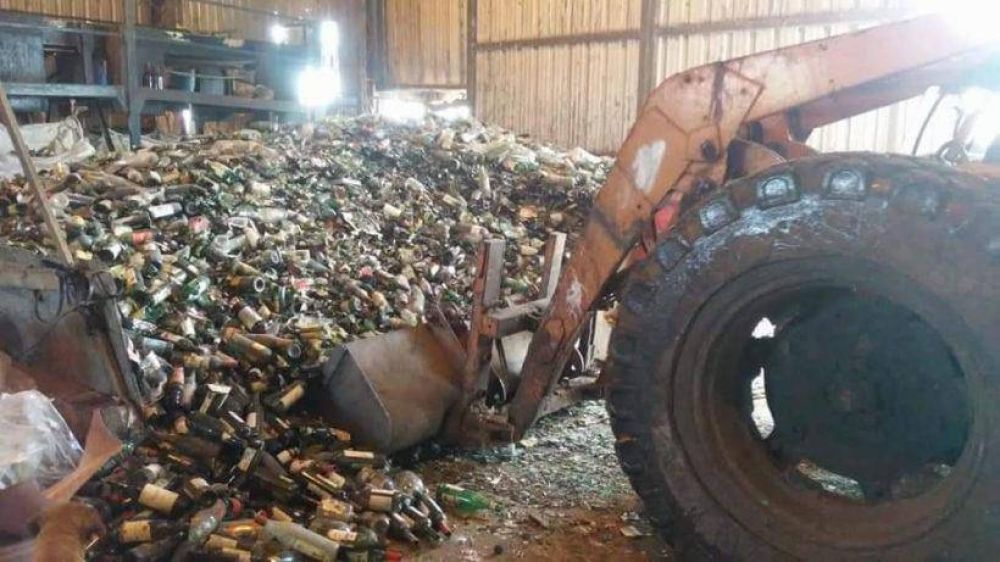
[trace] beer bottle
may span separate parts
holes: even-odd
[[[251,332],[256,333],[263,333],[266,328],[263,318],[260,315],[254,308],[238,298],[233,300],[232,310],[245,328]]]
[[[128,497],[148,508],[166,515],[178,515],[186,511],[190,504],[187,499],[177,493],[165,488],[152,484],[146,484],[140,488],[110,481],[109,484],[123,492]]]
[[[421,477],[412,471],[404,470],[396,473],[394,479],[399,490],[415,503],[425,507],[436,530],[448,536],[452,534],[448,525],[446,515],[441,507],[430,495]]]
[[[250,339],[238,332],[235,327],[231,326],[224,328],[221,335],[228,350],[254,364],[265,364],[271,361],[272,357],[272,352],[269,348]]]
[[[414,545],[419,543],[419,538],[413,532],[413,522],[405,516],[399,513],[392,512],[387,514],[389,518],[390,526],[389,524],[388,536],[400,541],[409,543]]]
[[[164,409],[169,413],[174,413],[182,410],[185,385],[185,374],[183,366],[174,366],[169,377],[164,387],[164,393],[161,399],[161,403]]]
[[[264,403],[267,407],[280,414],[282,414],[286,412],[305,395],[305,383],[299,379],[289,385],[266,397]]]
[[[121,544],[140,543],[145,543],[157,541],[175,536],[182,532],[184,528],[182,523],[173,520],[151,519],[135,519],[123,521],[114,531],[114,539]]]
[[[350,522],[354,516],[354,508],[350,503],[334,498],[323,499],[317,506],[316,515],[318,517],[345,522]]]
[[[358,527],[353,530],[349,529],[333,528],[329,529],[324,533],[326,537],[340,544],[347,549],[365,551],[370,550],[384,546],[383,542],[373,530],[365,527]]]
[[[263,408],[259,392],[254,392],[246,415],[246,424],[250,431],[259,436],[264,429],[265,423]]]
[[[370,486],[366,486],[356,493],[355,498],[356,502],[368,511],[381,512],[387,513],[400,510],[401,504],[401,497],[396,491],[392,490],[374,488]]]
[[[171,553],[175,551],[183,538],[182,534],[178,533],[176,536],[165,538],[158,541],[145,543],[141,544],[126,551],[124,558],[129,562],[159,562],[166,559]]]
[[[187,543],[200,544],[206,541],[210,535],[216,531],[222,521],[229,515],[237,515],[242,509],[242,504],[238,499],[231,498],[217,499],[212,505],[197,512],[191,517],[188,527]]]
[[[249,294],[258,294],[263,293],[267,286],[264,278],[259,276],[240,275],[230,276],[227,284],[229,288],[234,289]]]
[[[468,516],[490,508],[493,504],[487,498],[476,492],[451,484],[440,484],[437,489],[437,496],[438,502],[442,505],[453,509],[463,516]]]
[[[369,451],[363,451],[352,449],[343,449],[334,453],[334,462],[343,467],[359,470],[366,466],[378,466],[380,467],[385,465],[385,456]]]
[[[357,520],[361,525],[374,531],[380,540],[384,541],[385,537],[387,537],[391,526],[391,522],[389,516],[383,513],[369,512],[364,512],[358,515]]]
[[[335,562],[340,548],[339,544],[323,536],[309,530],[296,523],[268,520],[264,526],[264,535],[279,542],[285,546],[322,562]]]
[[[173,434],[155,431],[154,434],[159,440],[160,449],[174,450],[182,454],[206,463],[211,466],[217,458],[221,452],[221,445],[200,437],[188,434]]]

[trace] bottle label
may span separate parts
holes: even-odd
[[[352,531],[339,529],[331,529],[327,531],[327,537],[336,542],[344,544],[353,544],[357,538],[357,533]]]
[[[346,483],[346,478],[336,472],[331,470],[325,473],[325,478],[329,480],[333,484],[335,488],[340,489],[344,487]]]
[[[317,510],[317,514],[324,517],[341,521],[346,521],[350,519],[353,510],[349,504],[335,499],[330,498],[322,500]]]
[[[324,548],[325,545],[320,545],[312,544],[308,539],[296,537],[293,540],[289,541],[288,546],[293,549],[309,557],[324,561],[331,561],[336,559],[339,545],[333,543],[329,545],[332,548]]]
[[[148,484],[143,487],[138,499],[139,503],[145,506],[163,513],[171,513],[178,498],[178,494],[169,490],[150,484]]]
[[[249,428],[253,429],[257,429],[258,425],[257,424],[257,412],[252,411],[247,414],[246,424]]]
[[[375,456],[373,452],[365,451],[361,451],[348,449],[343,451],[343,455],[346,459],[361,460],[374,460]]]
[[[120,540],[125,543],[149,542],[152,541],[152,535],[150,521],[146,520],[128,521],[122,523],[119,530]]]
[[[295,385],[279,399],[280,404],[286,409],[295,403],[305,395],[305,387],[301,384]]]
[[[254,448],[247,447],[244,451],[242,456],[237,466],[240,471],[244,472],[248,472],[257,452]]]
[[[369,510],[379,512],[391,512],[393,507],[394,494],[388,493],[384,493],[380,491],[374,491],[369,495],[368,508]]]
[[[294,455],[294,451],[291,449],[284,449],[278,453],[275,457],[282,465],[288,464],[292,459]]]

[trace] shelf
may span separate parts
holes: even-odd
[[[179,90],[157,90],[146,88],[139,89],[139,95],[144,102],[159,102],[175,104],[188,104],[199,106],[239,109],[258,111],[269,111],[285,113],[305,113],[306,109],[295,102],[283,100],[266,100],[209,94]]]
[[[57,83],[4,83],[3,85],[9,97],[73,98],[110,99],[121,101],[124,93],[120,87],[108,85],[67,84]]]
[[[227,58],[258,57],[264,54],[281,57],[287,57],[299,60],[309,56],[309,49],[301,45],[276,45],[266,42],[245,40],[242,45],[226,45],[220,38],[172,30],[167,30],[136,26],[136,38],[139,43],[156,44],[166,47],[168,55],[182,56]]]

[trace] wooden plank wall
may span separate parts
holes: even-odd
[[[81,19],[104,22],[121,22],[123,17],[121,0],[0,0],[0,10],[16,11],[58,17]]]
[[[906,5],[902,0],[698,0],[684,1],[660,0],[659,24],[665,32],[658,39],[655,58],[657,80],[699,65],[847,33],[889,21],[895,12],[902,13]],[[815,131],[809,140],[809,144],[822,151],[865,150],[884,152],[907,152],[920,125],[922,103],[918,99],[901,103],[833,124]]]
[[[647,0],[647,26],[642,26],[642,0],[477,0],[475,111],[480,118],[568,146],[579,145],[598,152],[614,153],[624,138],[647,91],[669,75],[699,65],[843,33],[899,18],[914,5],[913,0]],[[912,142],[925,102],[918,99],[816,130],[809,142],[823,150],[854,150],[905,151]],[[642,37],[651,37],[645,80],[642,76]]]
[[[478,0],[476,50],[476,113],[481,119],[568,146],[580,145],[601,152],[615,152],[632,122],[636,106],[641,0],[524,0],[516,3],[503,0]]]
[[[466,57],[466,0],[385,0],[385,53],[388,87],[460,87],[465,85]]]

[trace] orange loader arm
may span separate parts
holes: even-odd
[[[997,52],[987,39],[963,33],[938,16],[925,16],[903,22],[700,67],[668,78],[651,93],[619,152],[608,181],[599,192],[584,231],[573,248],[549,306],[531,342],[522,372],[522,382],[510,405],[509,416],[517,440],[538,417],[543,399],[552,391],[573,350],[586,316],[637,243],[669,228],[676,219],[684,194],[699,186],[718,185],[727,180],[730,149],[735,140],[769,148],[762,152],[780,156],[769,164],[812,152],[802,144],[813,128],[912,97],[935,85],[961,85]],[[903,48],[884,50],[882,45],[899,45]]]

